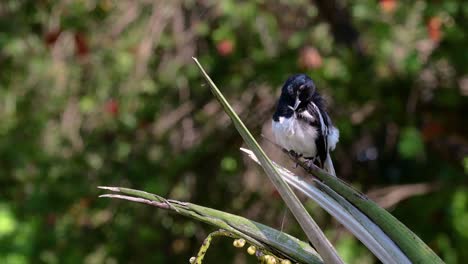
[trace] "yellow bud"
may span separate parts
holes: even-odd
[[[245,245],[246,241],[245,240],[241,238],[242,239],[237,239],[233,241],[233,246],[238,247],[236,248],[241,248]]]
[[[280,264],[292,264],[291,261],[287,259],[282,259],[284,260],[281,260]]]
[[[196,257],[192,257],[189,259],[189,263],[193,264],[194,262],[195,264]]]
[[[249,248],[248,246],[247,253],[250,255],[254,255],[256,252],[256,247],[254,246],[250,246]]]
[[[268,264],[276,264],[277,262],[276,260],[273,256],[269,255],[265,255],[265,262]]]

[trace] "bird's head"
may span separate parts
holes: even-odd
[[[287,103],[289,108],[293,110],[297,110],[301,106],[306,104],[312,99],[314,94],[315,94],[316,90],[315,84],[311,78],[304,74],[295,74],[288,78],[284,85],[283,84],[281,96]]]

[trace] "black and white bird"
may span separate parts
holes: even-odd
[[[339,130],[334,127],[326,109],[324,100],[316,90],[316,86],[311,78],[304,74],[297,74],[288,78],[283,86],[272,121],[272,130],[277,144],[289,151],[293,152],[312,162],[329,173],[335,175],[333,164],[330,155],[330,151],[334,150],[339,138]]]

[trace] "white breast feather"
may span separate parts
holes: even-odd
[[[279,122],[272,120],[272,130],[277,144],[288,150],[292,150],[303,155],[305,157],[312,157],[316,156],[316,146],[315,141],[318,135],[318,131],[305,122],[295,117],[287,118],[279,117]],[[328,131],[329,133],[327,137],[328,145],[328,150],[334,150],[339,139],[339,130],[335,127],[331,127]]]
[[[317,130],[312,127],[308,124],[300,120],[295,117],[288,118],[280,117],[278,122],[272,121],[272,130],[275,137],[276,142],[283,147],[288,150],[292,150],[296,152],[301,154],[306,157],[314,157],[316,154],[316,150],[315,139],[317,138],[318,134]]]

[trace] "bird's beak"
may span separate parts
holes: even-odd
[[[288,106],[291,110],[296,111],[298,107],[301,102],[297,97],[294,105],[295,106],[290,106],[290,105]]]
[[[301,102],[297,96],[296,99],[295,104],[293,108],[295,109],[293,110],[296,110]]]

